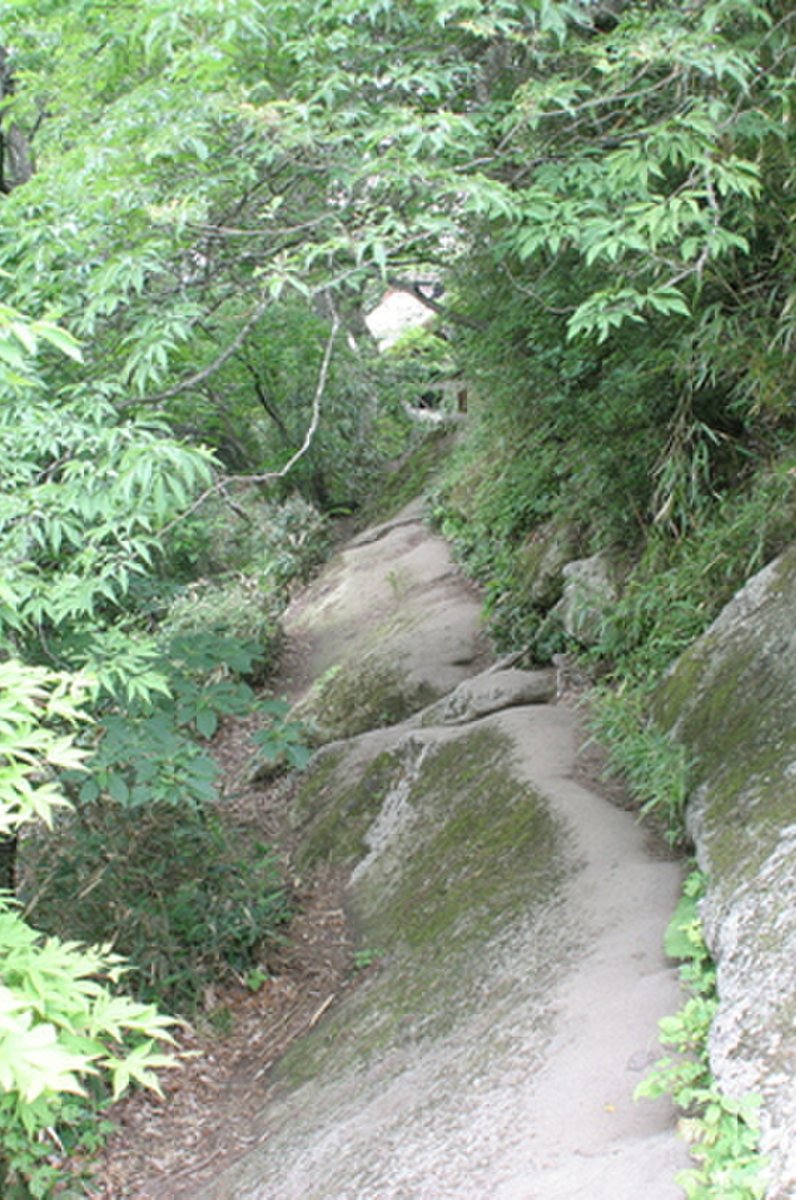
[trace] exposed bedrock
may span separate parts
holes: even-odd
[[[520,671],[510,662],[493,665],[480,628],[480,598],[452,564],[447,544],[423,527],[416,507],[348,544],[291,609],[287,632],[297,653],[289,685],[299,713],[314,719],[321,747],[294,789],[288,813],[295,846],[293,869],[301,876],[329,863],[348,878],[346,902],[366,976],[327,1007],[311,1032],[293,1044],[272,1076],[252,1096],[251,1138],[233,1166],[174,1195],[197,1200],[554,1200],[677,1200],[676,1172],[688,1162],[667,1101],[634,1102],[633,1092],[658,1054],[657,1020],[680,1005],[676,974],[663,957],[663,934],[678,895],[679,867],[651,849],[635,819],[576,780],[577,722],[571,709],[555,703],[555,672]]]
[[[656,716],[687,746],[693,761],[694,790],[688,808],[689,827],[710,886],[702,911],[708,943],[717,961],[720,1007],[711,1038],[711,1062],[722,1088],[732,1096],[754,1091],[762,1095],[763,1148],[771,1163],[770,1197],[782,1200],[796,1196],[796,618],[796,544],[757,575],[736,595],[705,634],[684,654],[658,693]]]

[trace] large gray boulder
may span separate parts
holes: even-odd
[[[796,1196],[796,544],[758,574],[730,602],[707,632],[682,656],[658,695],[656,717],[684,743],[693,758],[694,790],[688,808],[688,823],[710,885],[703,912],[707,942],[717,962],[720,1006],[711,1037],[711,1062],[722,1088],[733,1097],[752,1091],[762,1096],[763,1149],[771,1161],[771,1199]]]
[[[292,864],[302,878],[317,869],[346,872],[345,904],[362,951],[378,960],[360,984],[317,1001],[324,1015],[293,1043],[270,1076],[245,1094],[251,1121],[222,1168],[214,1162],[205,1180],[181,1177],[158,1193],[174,1200],[512,1200],[679,1200],[675,1176],[688,1160],[666,1101],[634,1103],[634,1090],[657,1055],[656,1021],[677,1003],[677,980],[663,956],[663,932],[679,886],[679,865],[649,854],[644,833],[630,816],[573,780],[576,718],[566,705],[516,704],[465,723],[384,727],[324,747],[300,780],[289,807],[296,843]],[[503,698],[519,683],[536,697],[535,680],[504,680]]]

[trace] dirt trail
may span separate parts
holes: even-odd
[[[479,599],[452,565],[447,545],[423,526],[417,506],[349,543],[291,608],[284,685],[296,698],[329,666],[355,662],[375,647],[413,677],[449,697],[396,727],[369,732],[345,744],[352,771],[386,750],[414,765],[385,801],[369,835],[371,850],[351,877],[350,897],[385,860],[393,874],[413,858],[411,822],[422,818],[410,792],[411,776],[447,746],[464,755],[472,735],[497,736],[507,748],[505,769],[545,807],[567,862],[566,881],[559,890],[510,907],[495,933],[454,964],[453,999],[441,995],[424,1013],[408,1013],[376,1054],[345,1057],[347,1042],[357,1049],[378,1024],[379,989],[401,988],[406,964],[399,952],[324,1012],[311,1031],[322,1068],[299,1082],[264,1073],[254,1046],[248,1079],[238,1080],[224,1107],[236,1110],[234,1147],[194,1170],[168,1168],[136,1194],[136,1200],[516,1200],[675,1200],[683,1195],[674,1177],[688,1162],[667,1102],[634,1102],[633,1091],[659,1053],[656,1021],[680,1005],[676,975],[661,951],[664,931],[677,899],[680,872],[631,816],[584,782],[578,764],[578,718],[566,703],[541,703],[547,684],[538,674],[490,668],[479,626]]]

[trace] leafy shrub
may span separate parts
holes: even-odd
[[[796,514],[796,489],[791,461],[785,458],[776,468],[763,467],[745,488],[714,503],[705,513],[699,526],[688,537],[674,538],[664,531],[654,530],[619,602],[606,620],[597,653],[611,660],[618,675],[641,679],[659,674],[700,634],[749,577],[781,550],[793,536],[793,521]]]
[[[95,1099],[109,1088],[121,1095],[133,1080],[157,1090],[156,1069],[174,1064],[173,1056],[157,1051],[157,1040],[170,1040],[171,1019],[119,992],[118,985],[124,969],[122,959],[110,950],[40,935],[22,916],[9,896],[0,893],[0,1192],[10,1200],[50,1196],[59,1181],[59,1172],[48,1159],[62,1142],[85,1145],[98,1130]],[[53,778],[56,768],[76,769],[82,756],[74,744],[74,724],[85,716],[80,706],[85,694],[79,680],[10,661],[0,664],[0,695],[3,715],[0,744],[3,769],[0,781],[0,851],[7,860],[16,835],[34,816],[49,823],[68,804]]]
[[[277,604],[264,588],[258,576],[239,574],[218,579],[202,578],[188,585],[171,604],[159,630],[161,643],[166,650],[176,634],[180,636],[183,646],[187,646],[191,638],[200,636],[204,647],[212,637],[223,639],[230,650],[236,641],[249,655],[248,668],[238,670],[239,674],[262,678],[274,665],[280,642]]]
[[[271,766],[275,772],[285,768],[304,770],[313,754],[308,744],[310,734],[306,725],[301,721],[290,718],[291,705],[287,699],[281,699],[268,699],[259,703],[256,709],[268,718],[268,724],[254,735],[258,756]]]
[[[37,839],[27,852],[26,871],[31,877],[29,908],[40,926],[65,937],[94,941],[112,940],[134,968],[127,985],[141,999],[156,999],[186,1012],[196,1008],[208,983],[246,973],[278,942],[280,929],[290,915],[290,907],[277,861],[252,828],[225,825],[214,808],[188,812],[160,803],[133,812],[112,804],[95,804],[80,817],[61,824],[55,836]]]
[[[185,578],[200,576],[256,576],[260,584],[273,589],[285,588],[293,579],[304,580],[325,555],[328,545],[328,523],[316,507],[297,494],[280,501],[266,501],[252,488],[235,496],[234,507],[220,498],[212,498],[194,515],[175,525],[168,535],[167,562],[170,571]]]
[[[685,1115],[680,1123],[697,1166],[680,1173],[677,1180],[688,1200],[709,1200],[718,1196],[730,1200],[761,1200],[767,1191],[763,1174],[764,1162],[759,1155],[759,1098],[751,1095],[735,1100],[721,1093],[713,1080],[709,1060],[709,1033],[717,1007],[716,972],[705,943],[696,905],[704,891],[704,878],[696,871],[685,882],[683,895],[666,934],[666,949],[669,957],[683,960],[680,977],[689,995],[679,1013],[660,1020],[660,1041],[676,1055],[659,1061],[635,1092],[638,1098],[669,1096]]]
[[[95,721],[85,738],[87,752],[81,768],[64,771],[62,779],[76,803],[85,807],[103,798],[128,809],[139,809],[154,802],[197,809],[216,800],[218,768],[204,743],[214,736],[223,717],[248,715],[255,703],[254,691],[240,676],[255,676],[260,662],[259,649],[255,644],[219,633],[196,631],[190,634],[173,633],[148,647],[149,656],[142,655],[143,674],[137,677],[148,681],[148,686],[132,691],[130,675],[115,689],[113,678],[106,680],[105,692],[97,703]]]
[[[673,844],[682,844],[687,840],[684,822],[685,806],[688,794],[688,761],[683,747],[654,725],[646,711],[646,696],[642,687],[625,685],[616,690],[604,688],[590,697],[589,726],[592,732],[608,749],[609,774],[618,775],[627,781],[643,815],[651,816],[663,826],[668,840]]]
[[[294,582],[305,582],[327,554],[329,547],[329,524],[315,507],[297,494],[273,508],[258,537],[257,544],[253,546],[249,569],[257,573],[264,584],[281,594]]]

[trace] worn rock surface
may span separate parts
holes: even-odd
[[[412,510],[349,546],[294,608],[289,631],[303,646],[290,687],[298,701],[311,688],[313,672],[327,672],[326,705],[354,698],[345,672],[371,657],[390,668],[380,704],[409,680],[446,699],[330,741],[319,751],[289,800],[297,874],[319,867],[348,873],[347,910],[356,930],[364,979],[320,1007],[314,1026],[249,1093],[250,1134],[239,1136],[240,1151],[224,1169],[169,1181],[160,1194],[180,1200],[468,1200],[674,1200],[682,1194],[674,1179],[687,1158],[667,1102],[634,1102],[633,1091],[658,1053],[657,1020],[680,1003],[675,973],[663,958],[662,937],[679,889],[679,866],[652,850],[634,818],[575,780],[576,718],[566,706],[548,703],[555,683],[550,673],[483,669],[487,657],[479,629],[479,600],[451,564],[446,545],[423,529]]]
[[[448,692],[488,662],[488,649],[480,629],[479,604],[476,594],[451,563],[444,540],[432,534],[423,524],[421,502],[415,501],[392,520],[365,531],[350,542],[289,608],[284,625],[289,644],[298,649],[298,669],[287,682],[294,698],[300,702],[296,714],[315,723],[321,742],[354,735],[374,727],[395,723]]]
[[[731,1096],[753,1091],[763,1096],[763,1149],[771,1161],[771,1196],[781,1200],[796,1195],[796,871],[796,545],[754,577],[731,602],[708,631],[684,654],[657,697],[657,717],[685,743],[692,757],[695,789],[688,808],[689,826],[710,885],[703,914],[708,942],[718,964],[720,1007],[711,1042],[712,1064],[722,1086]]]
[[[556,698],[556,673],[552,670],[529,671],[508,668],[499,671],[489,670],[457,686],[449,695],[422,712],[422,724],[462,724],[503,709],[517,706],[549,703]]]

